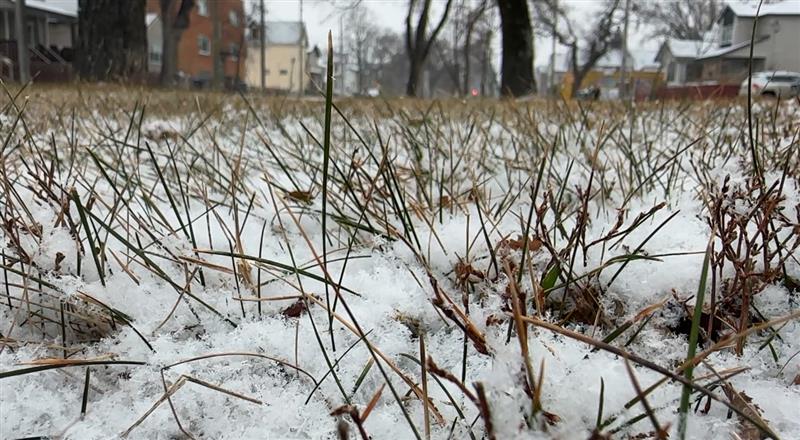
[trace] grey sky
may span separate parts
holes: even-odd
[[[315,44],[324,49],[328,30],[332,30],[335,40],[339,34],[339,21],[336,7],[342,8],[352,2],[344,0],[303,0],[303,18],[306,23],[311,45]],[[399,33],[404,31],[404,23],[407,0],[362,0],[362,3],[372,11],[378,25],[395,31]],[[267,20],[298,20],[300,15],[300,0],[265,0],[267,7]],[[598,10],[603,0],[562,0],[570,9],[577,22],[590,22],[589,17]],[[646,30],[632,28],[629,45],[633,49],[657,49],[659,42],[645,38]],[[551,52],[551,42],[549,38],[536,37],[536,65],[547,63]],[[434,0],[433,15],[437,17],[445,5],[445,0]],[[499,35],[495,40],[496,65],[499,65],[500,52]],[[252,5],[259,0],[246,0]]]
[[[353,2],[349,0],[303,0],[303,18],[306,23],[311,44],[315,44],[324,49],[328,30],[332,30],[335,40],[340,34],[340,25],[337,12]],[[376,24],[399,33],[404,32],[404,23],[407,0],[361,0],[363,4],[374,14]],[[267,20],[300,20],[300,0],[264,0],[267,7]],[[603,0],[561,0],[571,11],[576,23],[587,23],[592,21],[588,18],[596,11]],[[646,30],[633,27],[629,44],[632,49],[647,49],[654,50],[658,47],[659,41],[645,38]],[[536,37],[536,65],[547,63],[551,50],[551,40],[545,37]],[[45,1],[50,4],[73,10],[77,10],[77,0],[29,0],[33,3]],[[432,14],[437,18],[444,7],[445,0],[433,0]],[[501,53],[499,35],[494,41],[494,51],[497,58],[495,64],[498,65]],[[248,10],[259,0],[244,0]]]

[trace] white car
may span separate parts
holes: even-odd
[[[781,97],[785,98],[800,95],[800,73],[784,71],[775,71],[771,72],[759,72],[752,75],[751,90],[753,96],[777,97]],[[748,81],[746,78],[741,84],[739,92],[740,96],[746,96],[748,92]]]

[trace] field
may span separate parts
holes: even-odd
[[[800,438],[800,101],[724,101],[623,104],[544,101],[491,101],[337,100],[329,101],[97,87],[6,89],[0,102],[0,247],[2,254],[0,302],[0,438],[125,438],[423,439],[615,439]]]

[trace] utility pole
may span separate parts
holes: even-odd
[[[303,21],[303,0],[299,0],[300,36],[300,40],[298,45],[299,77],[298,92],[298,96],[302,97],[304,93],[305,77],[304,79],[305,71],[304,73],[305,61],[305,49],[303,43],[305,39],[305,27]]]
[[[625,0],[625,7],[623,31],[622,52],[621,70],[618,94],[620,99],[626,100],[628,96],[628,64],[628,34],[630,10],[631,7],[630,0]]]
[[[548,89],[546,95],[555,94],[555,74],[556,52],[556,37],[554,32],[551,38],[551,57],[549,73],[548,78]],[[559,14],[555,14],[555,20],[554,29],[558,29],[558,20]],[[558,1],[556,0],[555,7],[558,8]]]
[[[345,86],[346,74],[345,72],[346,58],[344,50],[343,15],[340,14],[339,19],[339,54],[338,52],[339,60],[339,68],[338,72],[339,78],[334,77],[334,89],[336,89],[338,83],[339,94],[344,95],[346,91]],[[338,74],[336,68],[334,68],[334,75]]]
[[[265,34],[265,9],[264,0],[260,0],[260,26],[259,30],[260,46],[260,82],[262,93],[266,90],[265,78],[266,74],[265,46],[266,41]]]
[[[24,84],[28,82],[30,78],[29,58],[28,49],[26,38],[25,13],[26,6],[25,4],[25,0],[16,0],[15,5],[15,23],[17,46],[19,76],[18,77],[20,83]]]

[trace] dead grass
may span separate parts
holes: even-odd
[[[5,323],[2,350],[25,344],[47,344],[53,368],[79,366],[86,345],[135,322],[124,311],[110,308],[86,292],[66,292],[59,280],[66,277],[104,281],[104,274],[124,273],[137,285],[141,277],[153,277],[175,291],[175,303],[162,322],[167,323],[178,304],[186,304],[201,321],[217,316],[232,327],[249,316],[262,316],[262,286],[281,281],[295,290],[282,299],[296,300],[283,313],[296,320],[316,309],[350,330],[367,347],[401,410],[410,398],[424,402],[426,419],[424,431],[407,415],[408,426],[418,438],[429,433],[429,423],[470,425],[458,403],[458,420],[444,420],[437,403],[428,398],[429,377],[455,383],[485,423],[475,434],[493,438],[492,403],[482,384],[464,384],[467,351],[491,357],[495,351],[484,332],[499,325],[521,348],[519,385],[529,399],[530,414],[520,423],[528,429],[545,431],[560,420],[541,402],[541,390],[548,378],[543,365],[532,365],[528,350],[529,326],[538,326],[613,353],[686,385],[697,400],[708,398],[728,407],[766,436],[774,436],[765,421],[740,404],[735,389],[716,394],[717,378],[683,378],[682,371],[710,354],[691,355],[683,366],[672,370],[625,350],[668,302],[677,304],[709,350],[742,350],[747,343],[771,349],[780,342],[780,327],[754,307],[752,298],[772,284],[796,291],[797,248],[800,244],[799,206],[788,205],[786,189],[800,180],[799,121],[795,114],[800,103],[757,102],[755,153],[762,170],[750,167],[753,151],[746,139],[747,120],[740,101],[645,103],[630,112],[618,104],[543,101],[517,102],[486,100],[333,100],[331,128],[326,129],[323,97],[301,101],[253,96],[81,85],[6,91],[0,115],[2,182],[0,221],[2,227]],[[445,372],[434,363],[435,353],[419,356],[419,371],[406,371],[374,345],[347,303],[357,293],[342,283],[347,261],[378,242],[403,244],[426,277],[419,279],[443,321],[464,333],[462,372]],[[707,307],[702,308],[702,322],[692,318],[692,292],[682,292],[638,312],[608,297],[620,273],[639,260],[656,261],[676,255],[647,255],[646,245],[675,215],[653,224],[679,194],[691,194],[707,207],[702,215],[712,233]],[[246,253],[241,231],[254,224],[280,231],[289,260],[275,261]],[[383,388],[368,402],[357,402],[339,385],[342,401],[330,412],[367,439],[364,425]],[[235,285],[241,316],[224,315],[192,290],[212,283],[211,278]],[[447,248],[439,227],[453,214],[479,217],[479,230],[469,230],[458,248]],[[64,229],[79,249],[74,256],[43,260],[48,230]],[[469,308],[499,294],[502,304],[486,322],[476,322]],[[654,388],[641,389],[631,369],[632,381],[657,438],[666,432],[645,399]],[[314,260],[297,262],[285,231],[301,233]],[[172,385],[164,384],[163,402],[189,381],[248,400],[254,400],[185,375]],[[594,217],[616,211],[616,221],[598,236],[590,234]],[[335,360],[322,343],[325,331],[311,321],[321,351],[337,384]],[[453,267],[443,268],[430,256],[440,251],[459,260]],[[717,175],[725,164],[738,164],[741,174],[732,178]],[[308,220],[324,228],[323,243],[313,242]],[[634,247],[622,242],[642,229],[649,233]],[[601,400],[595,439],[606,436]],[[199,224],[218,224],[226,233],[214,237]],[[310,282],[322,282],[328,299],[304,286]],[[333,260],[345,262],[340,274],[328,270]],[[634,200],[657,200],[652,205],[636,209]],[[199,248],[198,237],[207,238],[213,249]],[[48,212],[54,223],[43,226],[41,211]],[[185,243],[182,250],[164,243],[175,240]],[[270,219],[256,212],[286,213]],[[403,386],[395,390],[391,377],[399,377]],[[149,347],[148,335],[135,330]],[[192,435],[174,415],[184,434]],[[588,257],[600,253],[599,264]]]

